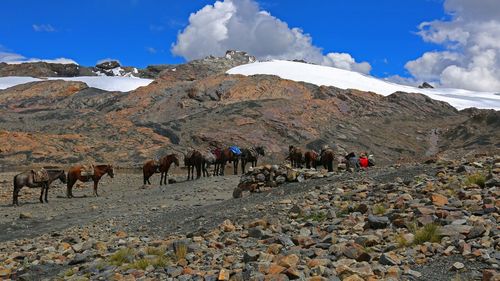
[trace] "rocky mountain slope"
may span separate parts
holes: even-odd
[[[373,93],[327,87],[292,81],[269,75],[242,76],[224,74],[229,68],[253,61],[252,57],[240,52],[229,52],[224,58],[211,57],[181,65],[167,67],[159,72],[158,77],[153,83],[130,92],[111,92],[90,88],[84,83],[58,80],[27,83],[0,91],[0,164],[4,167],[51,164],[66,165],[84,161],[110,162],[120,166],[131,167],[140,166],[145,159],[157,157],[171,151],[182,153],[189,147],[204,149],[213,146],[225,146],[236,144],[241,146],[264,145],[268,152],[266,162],[278,162],[284,159],[289,144],[299,145],[305,148],[317,149],[326,144],[337,147],[340,155],[348,151],[366,150],[374,153],[380,163],[400,161],[416,161],[453,149],[453,153],[465,154],[472,148],[485,151],[497,150],[500,146],[499,111],[476,110],[459,111],[447,104],[419,94],[397,93],[384,97]]]
[[[182,65],[150,65],[143,69],[129,66],[121,66],[119,62],[115,60],[106,61],[99,63],[92,67],[81,66],[76,64],[65,64],[41,62],[17,63],[0,63],[0,77],[17,76],[40,77],[66,77],[89,76],[118,76],[148,78],[153,79],[158,77],[163,72],[163,78],[170,77],[170,79],[189,80],[193,80],[200,75],[209,76],[214,74],[223,73],[227,70],[238,65],[250,63],[255,61],[255,57],[249,55],[245,52],[230,50],[222,58],[210,56],[206,58],[192,61]],[[183,76],[173,75],[179,66]]]

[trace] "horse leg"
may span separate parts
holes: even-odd
[[[47,184],[45,188],[45,198],[44,198],[46,203],[48,203],[48,198],[49,184]]]
[[[67,198],[71,198],[73,197],[72,190],[73,185],[76,183],[76,179],[70,178],[69,178],[67,182]]]
[[[162,185],[164,174],[165,173],[161,172],[160,185],[161,187]]]
[[[40,203],[44,203],[43,200],[43,196],[45,189],[45,184],[42,183],[40,197],[39,199]]]
[[[99,196],[97,190],[98,185],[98,181],[94,181],[94,194],[97,198]]]
[[[237,159],[235,160],[234,161],[233,165],[234,171],[234,175],[237,175],[238,159]]]
[[[15,185],[13,192],[13,205],[18,206],[19,206],[18,199],[18,195],[21,188],[19,188],[16,186]]]
[[[243,175],[245,172],[246,161],[242,159],[241,162],[241,169]]]
[[[196,168],[197,176],[196,180],[197,179],[201,178],[202,168],[202,163],[196,163]]]

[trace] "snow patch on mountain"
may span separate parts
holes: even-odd
[[[343,89],[355,89],[363,91],[370,91],[382,95],[387,96],[395,92],[421,93],[433,99],[446,102],[458,109],[474,107],[484,109],[491,109],[500,110],[500,94],[488,92],[476,92],[460,89],[442,88],[428,89],[424,89],[403,85],[393,83],[360,73],[336,68],[305,63],[279,60],[251,63],[235,67],[227,71],[228,74],[239,74],[248,76],[262,74],[278,76],[282,78],[300,82],[305,82],[321,86],[332,86]]]
[[[126,92],[134,90],[140,87],[149,85],[154,80],[150,79],[147,79],[131,77],[93,76],[65,77],[52,77],[43,79],[28,77],[22,77],[11,76],[7,77],[0,77],[0,90],[26,83],[50,80],[78,81],[86,83],[88,86],[108,91],[117,91]]]

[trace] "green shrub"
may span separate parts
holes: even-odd
[[[486,177],[483,174],[477,173],[469,175],[466,179],[466,185],[476,184],[482,188],[486,187],[485,186]]]
[[[111,264],[115,265],[120,266],[125,263],[128,263],[134,260],[135,251],[132,249],[126,248],[122,248],[111,255],[109,260]]]
[[[434,224],[426,224],[426,225],[418,229],[415,233],[414,244],[422,244],[426,242],[431,242],[436,243],[441,241],[441,233],[440,228],[438,225]]]
[[[383,205],[385,204],[377,204],[373,206],[372,211],[374,215],[384,215],[386,212],[387,211],[385,206]]]

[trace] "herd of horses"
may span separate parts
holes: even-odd
[[[243,149],[238,153],[234,152],[230,147],[223,149],[216,148],[211,150],[203,151],[195,150],[191,150],[184,155],[184,164],[188,171],[187,180],[194,180],[194,172],[196,169],[196,178],[206,177],[210,176],[209,170],[212,165],[214,166],[212,176],[224,176],[225,172],[226,163],[232,163],[235,176],[238,172],[238,165],[240,164],[242,173],[244,173],[248,163],[255,167],[260,156],[265,156],[265,150],[263,146],[254,146],[252,147]],[[168,184],[168,172],[172,164],[179,166],[179,157],[175,154],[169,154],[159,159],[159,161],[153,160],[146,161],[143,166],[143,181],[144,185],[151,184],[150,177],[156,173],[161,173],[160,181],[160,185]]]
[[[195,169],[197,179],[210,176],[209,170],[212,165],[214,166],[212,176],[224,176],[224,171],[227,163],[232,163],[234,174],[237,175],[238,171],[238,165],[240,164],[242,174],[244,174],[248,162],[255,168],[260,156],[265,156],[265,150],[263,146],[253,146],[253,147],[242,149],[237,152],[231,147],[223,149],[214,149],[205,151],[191,150],[184,155],[184,164],[188,171],[187,180],[193,180]],[[93,181],[94,186],[94,195],[98,197],[98,183],[105,174],[112,178],[114,177],[114,170],[112,165],[96,165],[92,166],[93,174],[83,174],[84,165],[78,165],[70,168],[67,173],[61,169],[47,169],[47,179],[43,181],[35,181],[35,172],[32,170],[18,174],[14,176],[13,205],[19,205],[18,198],[20,189],[25,186],[32,188],[41,188],[41,193],[39,199],[41,203],[48,202],[48,192],[50,184],[58,179],[67,186],[66,195],[69,198],[74,197],[72,191],[73,187],[77,181],[86,182]],[[316,168],[320,164],[331,173],[334,169],[335,152],[332,149],[325,147],[319,153],[313,150],[303,151],[300,147],[289,146],[289,153],[287,157],[293,168],[300,168],[304,165],[308,168]],[[143,181],[144,185],[151,184],[150,177],[156,173],[161,173],[160,185],[169,184],[168,175],[169,170],[172,165],[180,166],[179,157],[175,153],[164,156],[158,160],[149,160],[144,163],[143,168]]]

